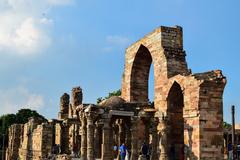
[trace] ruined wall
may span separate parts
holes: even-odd
[[[66,93],[65,93],[61,96],[60,101],[60,111],[58,115],[59,120],[60,119],[63,119],[68,118],[69,110],[70,96]]]
[[[57,136],[56,137],[56,144],[58,144],[60,143],[61,148],[61,152],[65,154],[71,154],[74,149],[76,149],[78,152],[80,149],[80,124],[78,119],[67,119],[62,123],[61,127],[60,125],[56,125],[56,135],[59,135]]]
[[[18,151],[22,140],[23,130],[23,125],[21,124],[14,124],[10,126],[8,130],[8,147],[6,151],[6,160],[16,160],[18,157]]]
[[[40,160],[47,157],[48,154],[51,153],[52,145],[52,125],[46,122],[44,123],[40,123],[44,121],[34,119],[30,119],[29,122],[24,125],[24,132],[23,141],[21,146],[19,150],[19,155],[20,159],[25,160],[33,159],[36,160]]]
[[[224,78],[221,72],[222,71],[216,70],[218,71],[214,71],[200,75],[203,76],[208,76],[207,80],[206,80],[201,84],[199,104],[200,116],[200,132],[201,149],[200,151],[202,160],[203,159],[208,159],[212,157],[213,154],[218,159],[220,159],[224,156],[222,155],[223,149],[223,99],[222,101],[223,92],[226,81],[225,76]]]
[[[75,87],[73,88],[72,88],[71,103],[69,106],[69,115],[68,117],[70,118],[77,117],[78,114],[77,113],[76,108],[82,104],[83,96],[83,95],[81,87]]]
[[[72,90],[72,95],[71,99],[72,97],[71,102],[73,107],[76,107],[80,105],[81,104],[82,104],[83,95],[82,90],[80,87],[74,87]]]
[[[183,134],[184,150],[188,152],[183,156],[193,159],[218,159],[223,157],[222,146],[222,140],[219,140],[223,133],[222,124],[223,120],[222,103],[222,95],[226,81],[225,77],[222,75],[221,71],[214,71],[197,74],[192,74],[188,68],[185,58],[186,55],[183,49],[182,32],[182,28],[177,26],[178,27],[160,27],[155,30],[126,49],[125,61],[125,65],[122,83],[122,98],[128,102],[147,103],[148,101],[148,81],[150,66],[153,65],[154,71],[154,107],[160,112],[167,116],[171,128],[176,123],[183,123],[183,128],[175,129],[177,130],[182,129],[183,133],[176,133],[175,138],[177,134]],[[178,103],[174,102],[174,98],[169,97],[169,93],[172,87],[176,82],[180,87],[180,89],[183,94],[183,102],[182,111],[178,108],[179,111],[171,112],[170,106]]]

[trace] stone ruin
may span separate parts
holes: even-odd
[[[82,104],[83,95],[81,87],[72,88],[71,103],[70,96],[65,92],[60,99],[60,111],[58,115],[58,119],[46,121],[38,119],[30,119],[28,123],[22,125],[14,124],[9,129],[9,141],[6,156],[6,160],[13,160],[19,157],[21,160],[36,159],[46,159],[50,156],[55,155],[55,159],[70,159],[71,156],[79,156],[83,160],[93,160],[97,158],[104,160],[111,160],[117,156],[113,154],[113,145],[119,145],[124,142],[129,150],[131,160],[136,160],[140,157],[139,152],[142,143],[145,142],[151,146],[151,160],[166,160],[171,159],[174,154],[175,160],[182,160],[186,159],[197,160],[216,160],[223,159],[223,103],[222,98],[226,80],[221,71],[217,70],[201,73],[193,74],[187,66],[183,45],[182,28],[178,26],[174,27],[167,27],[161,26],[138,41],[127,48],[126,51],[125,65],[122,82],[121,97],[113,96],[97,105],[93,104]],[[148,94],[148,87],[149,71],[152,63],[154,70],[154,107],[149,105]]]

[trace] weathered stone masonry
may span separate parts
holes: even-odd
[[[226,81],[220,70],[197,74],[192,74],[188,68],[185,59],[186,54],[183,49],[182,32],[182,28],[177,26],[178,27],[161,27],[156,29],[152,32],[126,49],[126,54],[125,67],[122,84],[122,97],[129,102],[135,102],[148,103],[148,78],[150,65],[153,64],[154,72],[154,78],[155,82],[154,87],[155,99],[154,97],[155,108],[160,112],[168,117],[170,126],[178,126],[183,125],[182,128],[177,129],[184,130],[184,134],[183,138],[184,144],[178,147],[188,147],[188,155],[193,159],[201,159],[210,158],[221,159],[223,156],[222,150],[223,138],[222,140],[223,132],[222,126],[223,116],[222,118],[223,112],[222,97],[223,91]],[[173,95],[172,101],[170,93],[177,92],[178,89],[183,95]],[[181,100],[174,102],[174,98],[181,97],[183,104],[178,104]],[[172,124],[178,120],[182,123],[175,125],[174,124]],[[176,111],[171,111],[172,104]],[[174,92],[170,92],[172,88],[176,89]],[[172,140],[171,135],[167,136]],[[169,151],[171,146],[167,146]]]
[[[165,27],[163,26],[158,28],[127,48],[125,56],[125,65],[122,82],[122,93],[121,97],[114,96],[104,101],[97,105],[82,103],[83,97],[82,89],[79,86],[72,89],[71,97],[65,92],[60,99],[60,110],[57,120],[46,121],[35,119],[30,119],[29,122],[23,125],[14,125],[9,128],[9,142],[7,152],[7,159],[16,159],[19,157],[22,159],[43,159],[49,155],[56,154],[60,157],[64,157],[68,159],[70,155],[80,155],[82,160],[92,160],[99,157],[103,160],[112,160],[116,154],[114,155],[112,149],[114,144],[119,145],[124,142],[131,153],[130,160],[135,160],[140,157],[139,152],[141,145],[144,141],[150,144],[152,149],[151,160],[167,160],[174,157],[177,160],[189,159],[194,160],[218,160],[223,159],[223,106],[222,97],[226,81],[220,70],[215,70],[202,73],[193,74],[188,67],[185,58],[186,54],[183,48],[183,39],[182,28],[178,26],[174,27]],[[148,87],[149,71],[152,64],[154,71],[154,108],[148,104]],[[58,148],[57,154],[54,149]]]

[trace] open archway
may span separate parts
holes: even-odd
[[[182,91],[180,85],[176,82],[174,82],[169,92],[168,97],[168,108],[167,110],[169,118],[170,127],[170,131],[168,136],[169,148],[169,157],[175,157],[176,160],[183,160],[184,158],[184,122],[183,115],[184,99]]]
[[[149,51],[145,46],[141,45],[138,50],[135,58],[133,63],[132,70],[130,85],[131,86],[130,93],[131,101],[139,102],[144,103],[148,103],[149,99],[148,98],[148,84],[150,67],[152,63],[152,57]]]

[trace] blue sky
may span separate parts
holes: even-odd
[[[56,118],[59,110],[59,97],[65,92],[70,93],[72,87],[80,85],[83,89],[85,102],[95,103],[97,98],[121,87],[121,76],[123,72],[125,48],[145,35],[161,25],[168,26],[179,25],[183,27],[184,35],[184,48],[187,54],[188,67],[195,73],[218,69],[222,70],[228,81],[224,94],[224,119],[230,122],[230,108],[232,104],[236,105],[236,114],[237,122],[240,123],[240,117],[238,113],[240,109],[239,91],[240,87],[238,79],[240,74],[239,66],[240,50],[239,40],[240,34],[240,23],[239,19],[240,13],[240,2],[236,0],[227,1],[211,0],[192,1],[188,0],[151,0],[147,1],[137,0],[123,0],[119,1],[101,0],[91,0],[85,1],[75,0],[0,0],[0,19],[1,23],[0,30],[0,95],[1,107],[0,114],[15,112],[24,105],[32,108],[49,118]],[[153,78],[151,69],[150,82],[150,91],[153,92]],[[149,97],[154,97],[152,92]]]

